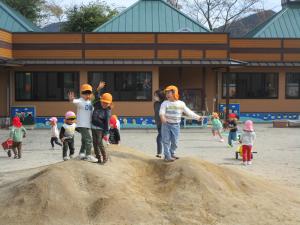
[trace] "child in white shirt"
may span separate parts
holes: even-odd
[[[60,144],[58,140],[59,136],[59,132],[58,130],[57,123],[58,119],[55,117],[51,117],[49,120],[51,127],[51,141],[50,139],[51,146],[52,148],[50,149],[54,150],[54,145],[55,147],[54,143],[55,144],[59,146],[62,146],[61,142]]]

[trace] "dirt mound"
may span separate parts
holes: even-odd
[[[112,161],[105,166],[77,161],[56,164],[43,169],[38,173],[26,179],[23,179],[0,188],[0,224],[45,225],[85,225],[108,224],[174,224],[237,225],[300,224],[300,194],[292,190],[288,190],[248,175],[202,161],[188,158],[182,159],[172,164],[166,164],[160,161],[150,159],[142,154],[132,150],[123,148],[111,151]]]

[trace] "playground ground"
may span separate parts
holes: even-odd
[[[263,177],[264,179],[273,181],[288,186],[294,187],[300,190],[300,129],[294,128],[275,129],[267,124],[262,125],[256,125],[257,139],[255,149],[258,153],[254,155],[254,162],[252,166],[243,167],[240,160],[235,160],[235,152],[236,148],[228,148],[226,143],[217,142],[211,135],[210,129],[186,129],[182,130],[178,152],[178,155],[183,157],[190,156],[203,159],[223,166],[232,168]],[[3,150],[0,151],[0,185],[5,185],[5,183],[16,180],[22,177],[39,170],[40,167],[56,163],[62,161],[60,148],[58,146],[53,152],[50,148],[49,137],[50,131],[46,130],[33,130],[28,132],[28,136],[23,143],[23,158],[20,160],[9,159]],[[122,130],[121,135],[122,141],[121,145],[127,146],[141,151],[147,154],[154,157],[156,152],[156,146],[155,142],[156,134],[156,130]],[[0,130],[0,142],[4,141],[8,134],[8,130]],[[76,138],[76,152],[78,153],[80,142],[80,137],[77,133]],[[27,170],[35,168],[37,170]]]

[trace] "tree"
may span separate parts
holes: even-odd
[[[230,24],[238,20],[249,13],[254,12],[260,11],[259,6],[260,0],[184,0],[188,10],[191,15],[196,18],[199,22],[208,26],[209,30],[213,31],[216,28],[222,26],[223,30],[220,32],[226,32]]]
[[[57,4],[53,1],[48,1],[44,6],[44,10],[46,11],[49,18],[53,17],[56,21],[56,22],[60,22],[61,23],[63,19],[64,15],[64,11],[62,7]]]
[[[43,7],[45,3],[45,0],[1,0],[5,3],[14,9],[19,12],[25,17],[30,20],[34,23],[38,24],[44,17],[43,11]]]
[[[117,10],[113,9],[104,2],[97,1],[95,2],[90,3],[87,5],[75,6],[71,8],[66,11],[67,21],[64,25],[63,30],[63,31],[74,32],[90,32],[92,31],[109,20],[118,13]]]
[[[175,8],[180,9],[178,10],[182,9],[182,5],[179,4],[179,0],[167,0],[167,2]]]

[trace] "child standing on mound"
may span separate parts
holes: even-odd
[[[21,159],[22,157],[22,142],[24,137],[25,139],[26,135],[26,130],[23,126],[21,122],[19,117],[14,117],[13,120],[13,125],[10,130],[10,138],[11,138],[13,142],[12,149],[14,154],[14,158],[17,159]]]
[[[237,119],[235,114],[232,113],[230,114],[229,115],[228,127],[229,131],[228,142],[229,147],[233,147],[233,141],[237,141]]]
[[[162,126],[160,115],[159,116],[161,106],[163,102],[165,99],[165,94],[163,90],[156,90],[154,94],[154,101],[155,99],[154,106],[154,117],[156,126],[158,133],[156,138],[157,148],[157,152],[156,156],[157,158],[161,158],[162,156],[161,157],[163,147],[162,142],[161,128]]]
[[[120,143],[120,135],[119,130],[117,126],[117,122],[116,118],[112,116],[110,120],[110,124],[109,137],[109,142],[110,144],[119,145]]]
[[[252,163],[252,149],[256,138],[256,134],[254,131],[253,122],[250,120],[249,120],[245,122],[243,132],[241,136],[240,142],[242,143],[242,148],[243,164],[246,165],[251,165]]]
[[[71,158],[74,158],[75,149],[74,146],[74,138],[76,127],[75,121],[76,119],[76,115],[74,112],[70,111],[65,114],[65,121],[60,131],[59,137],[63,144],[63,160],[65,161],[69,160],[69,156]],[[67,152],[68,154],[68,148],[70,152],[68,157]]]
[[[218,135],[220,139],[220,142],[224,142],[224,140],[221,134],[221,132],[223,128],[222,122],[220,121],[218,113],[213,113],[212,116],[212,120],[211,118],[212,124],[212,133],[215,138]]]
[[[100,98],[100,93],[101,89],[105,86],[105,82],[100,82],[99,86],[94,94],[95,98],[93,102],[94,112],[93,110],[92,119],[92,128],[93,144],[96,156],[98,163],[100,163],[105,164],[108,160],[107,152],[103,143],[103,139],[104,139],[108,140],[109,128],[109,122],[111,115],[111,107],[113,99],[111,94],[109,93],[104,93]]]
[[[57,127],[57,123],[58,119],[56,117],[52,117],[48,120],[50,121],[51,129],[51,141],[50,139],[51,146],[53,151],[54,149],[54,145],[55,147],[54,143],[59,146],[62,146],[62,144],[58,142],[59,134],[58,128]]]
[[[90,162],[95,162],[99,161],[93,156],[91,152],[92,144],[92,138],[90,134],[91,124],[92,111],[93,107],[91,102],[92,90],[93,92],[92,88],[89,84],[85,84],[81,86],[81,98],[77,99],[75,99],[73,91],[69,93],[69,100],[74,103],[77,107],[77,124],[78,130],[81,135],[81,146],[80,153],[79,155],[80,159],[85,160],[85,159]]]
[[[160,110],[160,116],[162,124],[162,139],[164,150],[164,157],[166,162],[172,162],[179,158],[176,155],[176,150],[178,145],[178,141],[180,132],[180,126],[181,120],[183,113],[187,116],[193,119],[200,120],[203,118],[196,114],[188,108],[184,102],[179,100],[179,95],[177,86],[168,86],[165,90],[167,100],[162,103]]]

